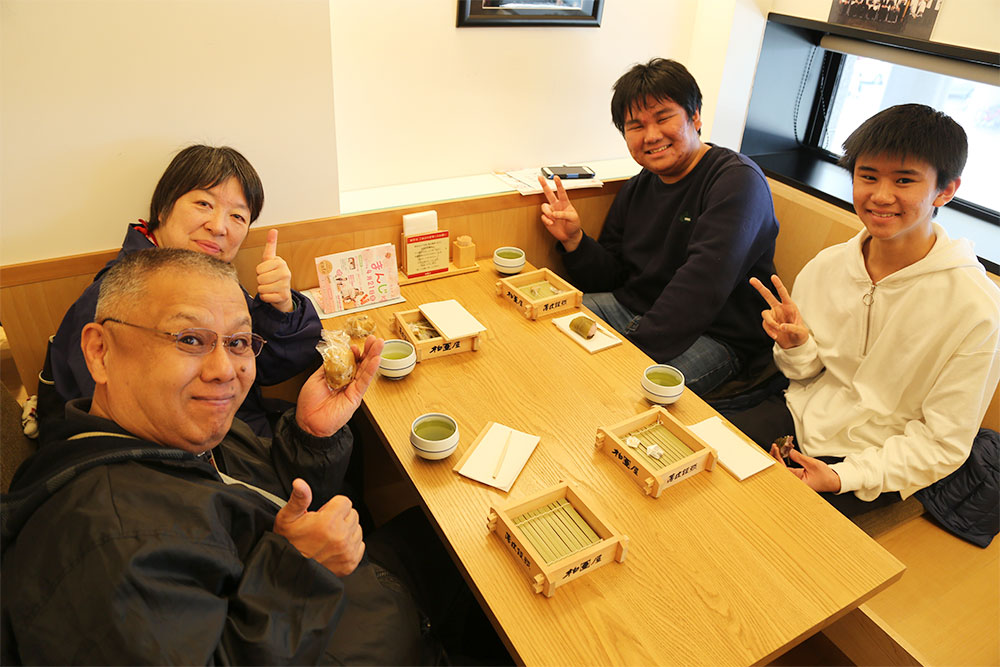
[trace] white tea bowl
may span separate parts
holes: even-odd
[[[410,441],[418,457],[430,460],[438,460],[446,458],[456,450],[459,439],[459,431],[457,423],[452,417],[442,413],[428,413],[418,417],[412,422],[410,432]]]
[[[417,362],[415,348],[409,341],[398,339],[390,339],[385,342],[381,355],[378,372],[384,377],[395,380],[403,378],[413,370]]]
[[[524,251],[516,247],[501,247],[496,249],[493,255],[493,262],[497,271],[503,274],[511,275],[519,273],[525,265],[526,261]]]
[[[686,385],[683,373],[678,369],[672,366],[664,364],[654,364],[644,370],[641,380],[641,387],[644,395],[651,403],[664,405],[676,402],[683,392]]]

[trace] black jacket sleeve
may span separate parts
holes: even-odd
[[[294,478],[302,478],[308,483],[313,493],[313,511],[343,490],[343,484],[353,448],[353,435],[346,425],[329,438],[319,438],[302,431],[295,419],[295,409],[290,409],[279,419],[273,440],[259,437],[245,424],[237,420],[219,448],[220,469],[235,478],[261,488],[283,499],[290,497]]]
[[[260,300],[259,296],[251,298],[247,294],[247,303],[253,323],[254,332],[262,336],[267,342],[257,359],[257,384],[267,386],[282,382],[305,370],[318,367],[321,358],[316,350],[322,328],[321,322],[311,301],[303,294],[292,289],[292,296],[295,306],[292,312],[284,313]]]
[[[32,603],[6,610],[23,664],[298,664],[316,662],[325,650],[344,604],[342,582],[316,562],[302,557],[290,543],[273,533],[266,533],[243,561],[231,546],[211,536],[199,543],[163,531],[156,535],[132,534],[101,542],[66,569],[43,571],[49,579],[39,589],[58,586],[58,594],[16,599]]]

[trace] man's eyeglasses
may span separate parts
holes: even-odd
[[[177,349],[188,354],[201,356],[213,351],[220,337],[214,330],[200,328],[190,328],[175,332],[167,332],[134,324],[113,318],[106,318],[97,323],[102,325],[109,321],[173,338]],[[235,334],[221,336],[225,349],[230,353],[236,356],[258,356],[267,340],[253,332],[240,332]]]

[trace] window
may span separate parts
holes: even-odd
[[[758,61],[741,149],[759,164],[767,175],[852,211],[851,179],[837,164],[845,138],[865,120],[888,106],[910,102],[923,103],[946,112],[962,125],[969,138],[970,152],[957,198],[943,209],[937,219],[953,235],[972,239],[982,262],[995,274],[1000,267],[1000,191],[993,182],[1000,139],[1000,54],[878,33],[770,13]]]
[[[1000,87],[898,65],[870,58],[848,55],[843,62],[838,84],[835,89],[820,147],[841,156],[843,142],[863,121],[885,108],[902,103],[922,103],[946,113],[962,126],[969,138],[969,155],[958,196],[963,200],[995,212],[1000,211],[1000,191],[995,186],[996,155],[1000,154]]]

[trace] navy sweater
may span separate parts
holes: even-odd
[[[611,206],[598,241],[586,236],[574,252],[563,254],[564,264],[575,286],[586,292],[612,292],[620,303],[643,317],[629,339],[657,362],[667,362],[685,351],[703,333],[732,347],[747,368],[771,357],[771,342],[761,327],[760,312],[767,305],[747,281],[754,275],[769,286],[778,223],[775,217],[771,192],[760,169],[746,157],[728,149],[712,146],[689,174],[677,183],[667,184],[645,169],[625,184]]]

